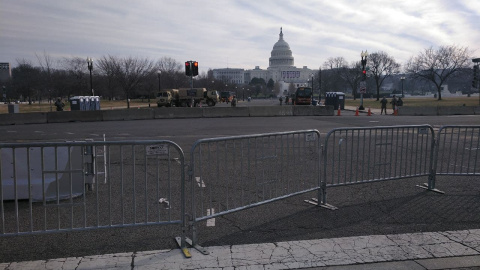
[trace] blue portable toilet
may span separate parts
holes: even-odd
[[[85,106],[84,107],[84,111],[89,111],[90,109],[90,96],[83,96]]]
[[[93,96],[91,99],[91,110],[100,110],[100,97],[98,96]]]

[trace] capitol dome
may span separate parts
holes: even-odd
[[[294,58],[292,55],[292,51],[291,51],[288,43],[283,39],[283,35],[282,28],[281,28],[279,36],[279,40],[275,43],[271,52],[271,56],[269,59],[269,67],[294,66]]]

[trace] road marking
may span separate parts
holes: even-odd
[[[76,133],[69,132],[65,132],[65,133],[70,135],[74,135]]]
[[[205,183],[203,182],[204,181],[199,178],[201,177],[195,177],[195,179],[199,187],[204,188],[206,187]]]
[[[211,227],[215,226],[215,218],[210,218],[212,219],[207,219],[206,225],[207,227]],[[214,208],[210,208],[212,209],[207,209],[207,216],[209,216],[215,214],[215,212]]]
[[[7,133],[17,133],[17,131],[8,130]]]

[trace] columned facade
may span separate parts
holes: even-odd
[[[274,45],[269,60],[269,65],[267,69],[262,69],[258,66],[251,70],[235,69],[214,69],[213,74],[214,78],[220,80],[237,83],[238,77],[243,75],[243,84],[247,84],[254,78],[263,78],[267,82],[271,79],[275,82],[279,82],[282,86],[282,91],[287,90],[290,83],[293,83],[296,87],[306,85],[314,73],[318,71],[310,69],[305,66],[298,68],[294,65],[294,57],[289,45],[284,39],[283,29],[280,27],[279,39]],[[235,70],[235,73],[229,72]]]

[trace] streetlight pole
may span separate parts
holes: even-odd
[[[402,85],[402,92],[401,95],[402,93],[402,98],[404,98],[404,83],[405,77],[402,76],[400,79],[401,79]]]
[[[364,91],[366,94],[366,66],[368,53],[367,50],[364,53],[362,50],[361,55],[362,73],[363,75],[360,85],[361,103],[358,109],[360,110],[364,110],[365,109],[363,105],[363,95]]]
[[[91,95],[94,96],[93,82],[92,77],[93,61],[93,59],[89,57],[87,57],[87,64],[90,74],[90,81],[91,91]]]
[[[312,72],[311,77],[311,84],[312,98],[312,103],[313,105],[313,100],[314,86],[314,75]]]

